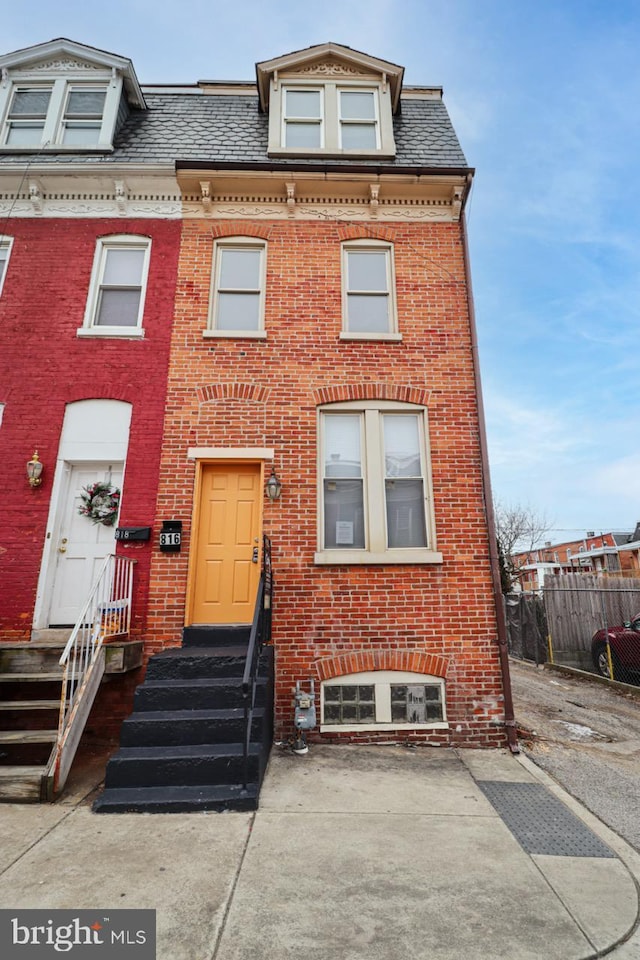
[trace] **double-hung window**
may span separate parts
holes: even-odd
[[[100,82],[86,82],[58,77],[50,82],[18,82],[5,93],[0,90],[0,112],[3,118],[0,146],[16,150],[111,149],[119,98],[119,86]]]
[[[52,85],[25,86],[18,86],[14,89],[7,117],[5,137],[5,143],[10,146],[23,147],[37,146],[43,142],[45,125],[52,93]]]
[[[84,326],[78,333],[83,334],[114,336],[143,336],[142,323],[151,241],[147,238],[125,235],[99,239],[97,246]]]
[[[95,145],[99,142],[105,103],[106,91],[104,87],[74,86],[70,85],[68,89],[61,127],[60,142],[66,145]]]
[[[364,339],[399,339],[397,333],[392,246],[379,242],[359,241],[343,245],[343,338]]]
[[[283,142],[285,147],[292,148],[320,148],[324,147],[323,138],[323,90],[307,88],[285,88],[284,93],[283,128]]]
[[[400,404],[390,401],[364,401],[330,405],[320,411],[319,548],[315,558],[317,563],[439,563],[443,557],[435,551],[435,545],[429,465],[426,409],[410,404]]]
[[[0,294],[1,294],[7,270],[7,268],[13,240],[12,238],[0,236]]]
[[[292,79],[274,89],[271,99],[269,127],[269,155],[284,155],[348,157],[394,157],[395,149],[389,92],[381,84],[346,80]]]
[[[227,337],[264,337],[264,303],[266,244],[249,238],[234,238],[216,243],[214,261],[211,320],[210,328],[204,335]]]
[[[345,150],[377,150],[380,146],[380,142],[376,90],[352,90],[338,90],[339,105],[340,147]]]

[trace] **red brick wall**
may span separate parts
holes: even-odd
[[[156,220],[15,219],[2,226],[5,234],[15,238],[0,302],[0,403],[6,404],[0,432],[0,488],[3,492],[0,531],[0,640],[29,638],[56,459],[66,403],[83,399],[104,398],[127,401],[133,404],[131,427],[120,524],[149,525],[154,520],[170,336],[179,245],[180,222]],[[146,332],[143,340],[78,338],[75,331],[82,326],[97,238],[124,232],[153,238],[143,324]],[[144,632],[152,543],[127,548],[137,560],[134,635]],[[26,481],[25,465],[36,447],[45,466],[42,486],[32,490]]]
[[[449,731],[410,735],[432,743],[503,744],[502,700],[482,492],[478,426],[460,228],[455,224],[346,226],[329,222],[208,222],[203,220],[184,223],[178,282],[158,508],[158,516],[183,520],[183,551],[179,554],[153,554],[149,626],[150,650],[179,642],[184,617],[195,465],[186,455],[189,446],[273,447],[284,493],[277,503],[264,502],[264,530],[272,539],[276,588],[273,625],[277,667],[276,734],[285,737],[292,729],[291,689],[296,680],[321,676],[319,664],[357,652],[364,658],[406,650],[446,672]],[[429,410],[437,547],[444,555],[443,565],[357,566],[314,566],[317,514],[316,411],[319,403],[365,397],[411,400],[425,404]],[[247,235],[267,239],[266,340],[202,339],[207,320],[214,239],[223,235]],[[400,343],[341,341],[341,240],[372,236],[394,242]]]

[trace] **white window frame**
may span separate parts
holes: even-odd
[[[305,78],[293,76],[276,80],[272,76],[269,115],[269,141],[268,152],[270,156],[376,158],[393,159],[396,153],[393,128],[390,85],[374,78],[320,80],[316,77]],[[286,122],[292,122],[286,115],[286,93],[291,90],[321,90],[322,147],[298,147],[286,145]],[[342,148],[341,92],[365,92],[373,94],[375,119],[376,148]]]
[[[97,151],[107,151],[113,148],[113,137],[123,86],[122,76],[113,77],[110,70],[108,76],[53,76],[45,78],[41,75],[30,77],[27,72],[0,88],[0,151],[13,153],[49,151],[77,153]],[[97,141],[85,144],[63,144],[63,137],[67,122],[65,114],[70,92],[84,89],[105,92],[104,106]],[[47,88],[51,93],[40,139],[32,144],[16,145],[7,142],[12,126],[21,125],[21,120],[9,119],[15,92]]]
[[[266,339],[265,318],[266,272],[267,244],[265,240],[243,236],[234,236],[217,240],[214,247],[210,295],[210,308],[207,328],[203,332],[203,336],[211,338],[244,339]],[[217,329],[216,322],[220,276],[223,252],[230,249],[243,250],[255,250],[260,252],[260,262],[259,289],[248,291],[243,289],[237,292],[251,292],[258,295],[258,325],[257,329],[237,330]]]
[[[288,84],[283,87],[282,96],[282,124],[281,141],[284,148],[288,150],[324,149],[325,141],[325,92],[323,86],[313,85]],[[287,92],[319,92],[320,106],[320,117],[288,117],[286,112]],[[313,123],[319,125],[320,135],[320,147],[314,148],[287,146],[287,130],[289,125],[294,125],[298,123]]]
[[[385,671],[364,672],[338,676],[322,682],[320,690],[320,732],[339,732],[351,733],[373,731],[414,730],[436,730],[449,728],[446,710],[446,686],[443,678],[419,673],[404,671]],[[356,723],[352,724],[328,723],[324,720],[325,702],[325,688],[345,685],[373,685],[375,689],[376,723]],[[421,685],[426,684],[439,687],[443,715],[441,720],[419,723],[402,723],[391,721],[391,685]]]
[[[342,244],[342,330],[339,339],[346,340],[382,340],[400,342],[403,336],[398,332],[398,323],[395,290],[396,285],[395,280],[394,251],[393,244],[377,240],[362,239],[353,241],[347,241]],[[349,296],[353,294],[361,293],[369,295],[376,295],[371,291],[358,291],[349,287],[349,253],[365,253],[369,251],[386,253],[386,268],[387,288],[386,292],[377,295],[386,297],[388,309],[388,331],[349,331],[349,318],[348,314]]]
[[[321,565],[392,564],[441,564],[443,559],[436,546],[427,408],[421,405],[381,400],[351,401],[325,405],[317,409],[318,460],[317,487],[318,495],[318,520],[317,537],[318,549],[314,556],[314,562]],[[324,417],[337,414],[359,414],[361,418],[361,445],[365,547],[324,548],[324,482],[325,442]],[[387,541],[383,427],[382,414],[414,414],[418,417],[427,545],[422,547],[387,547]]]
[[[11,255],[13,243],[13,237],[0,235],[0,260],[3,264],[3,268],[0,272],[0,294],[1,296],[4,284],[7,275],[9,262]],[[6,250],[6,255],[2,255]]]
[[[97,241],[83,326],[77,330],[78,336],[136,338],[144,338],[144,329],[142,325],[146,296],[151,246],[151,238],[142,236],[125,234],[101,237]],[[95,323],[104,272],[109,251],[124,249],[144,250],[144,256],[141,274],[139,307],[135,325],[125,326],[100,325]]]
[[[362,88],[358,88],[339,86],[337,91],[338,124],[339,144],[341,149],[346,150],[343,146],[343,130],[345,126],[356,124],[364,124],[374,127],[375,135],[375,147],[370,149],[380,150],[381,144],[380,119],[379,106],[379,100],[377,89],[372,87]],[[361,118],[343,118],[342,113],[342,93],[370,93],[373,95],[374,115],[373,119]]]

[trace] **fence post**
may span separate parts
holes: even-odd
[[[548,649],[549,663],[553,665],[554,663],[554,659],[552,639],[551,632],[549,632],[547,636],[547,643]]]

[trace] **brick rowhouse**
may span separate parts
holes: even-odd
[[[484,746],[504,744],[503,700],[496,642],[496,624],[483,500],[478,413],[471,350],[469,311],[460,223],[396,224],[248,220],[216,222],[205,218],[184,221],[177,288],[157,516],[183,520],[183,553],[153,555],[150,589],[149,652],[179,643],[184,619],[195,467],[186,452],[191,447],[272,447],[284,488],[280,501],[264,503],[264,530],[272,540],[275,587],[273,630],[276,658],[276,737],[291,734],[293,685],[311,676],[317,680],[374,669],[407,670],[445,677],[449,730],[326,734],[322,737],[366,741],[396,739]],[[382,398],[420,404],[428,408],[437,546],[443,555],[442,565],[315,565],[317,542],[317,408],[329,402]],[[209,312],[214,241],[225,236],[255,237],[267,241],[265,339],[202,339]],[[394,244],[398,320],[402,342],[341,341],[341,241],[383,239]]]
[[[0,300],[0,402],[6,404],[0,436],[0,476],[6,494],[0,555],[0,576],[2,584],[2,636],[4,640],[29,640],[61,431],[66,405],[84,399],[114,399],[132,403],[132,418],[119,524],[152,525],[154,518],[180,230],[180,221],[18,218],[3,224],[3,232],[14,237],[10,265]],[[144,318],[144,339],[77,337],[84,316],[97,238],[124,234],[151,237],[151,254]],[[143,638],[145,631],[152,541],[117,548],[137,560],[131,638]],[[113,732],[130,708],[133,681],[129,677],[114,699],[113,685],[104,687],[96,707],[95,725],[102,733]],[[25,462],[36,447],[45,466],[42,485],[31,490],[25,478]]]

